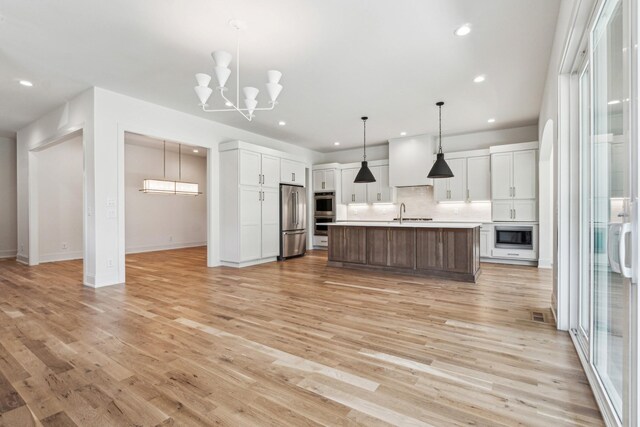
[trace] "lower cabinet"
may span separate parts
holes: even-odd
[[[367,261],[367,250],[366,243],[367,237],[366,228],[362,227],[329,227],[329,244],[328,248],[329,254],[329,259],[336,261],[360,264],[365,264]]]
[[[466,281],[475,282],[480,269],[480,227],[455,229],[443,228],[340,226],[329,226],[329,262],[336,266],[363,264],[367,267],[414,274],[432,275]]]

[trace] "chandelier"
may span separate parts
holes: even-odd
[[[198,84],[194,89],[200,101],[199,106],[206,112],[220,112],[237,111],[249,121],[253,119],[255,111],[273,110],[277,103],[277,99],[283,87],[279,82],[283,74],[276,70],[268,70],[266,87],[269,98],[269,107],[257,107],[258,102],[256,98],[259,92],[257,88],[248,86],[243,88],[244,102],[244,108],[240,108],[240,41],[239,32],[247,27],[244,22],[237,20],[231,20],[228,24],[238,32],[236,51],[236,102],[232,102],[224,93],[229,89],[225,86],[231,74],[230,64],[233,56],[228,52],[221,50],[214,51],[211,55],[214,62],[214,74],[218,84],[217,88],[227,108],[221,109],[208,109],[207,102],[213,93],[213,89],[209,87],[212,76],[205,73],[199,73],[195,75]]]

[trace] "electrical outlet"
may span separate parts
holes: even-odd
[[[107,262],[107,268],[113,268],[114,266],[114,264],[113,259],[108,259]]]
[[[24,253],[24,246],[22,243],[20,246],[20,252],[23,253]]]
[[[64,242],[62,242],[61,246],[62,250],[67,250],[68,248],[68,243]]]

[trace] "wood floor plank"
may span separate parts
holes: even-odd
[[[142,425],[412,426],[515,426],[602,426],[602,419],[568,333],[555,330],[549,306],[551,272],[529,267],[485,264],[477,284],[376,272],[328,268],[325,251],[310,251],[305,257],[239,269],[206,267],[206,251],[203,247],[127,256],[127,284],[93,290],[82,286],[82,261],[72,261],[28,267],[13,261],[0,261],[0,425],[89,426]],[[532,311],[544,313],[544,322],[532,321]]]

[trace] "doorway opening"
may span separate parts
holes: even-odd
[[[164,260],[171,257],[172,251],[189,251],[189,258],[198,258],[198,264],[207,265],[208,230],[207,209],[207,163],[208,149],[179,142],[157,138],[125,131],[125,254],[149,254],[126,258],[128,264],[147,259],[157,259],[155,252],[162,252]]]

